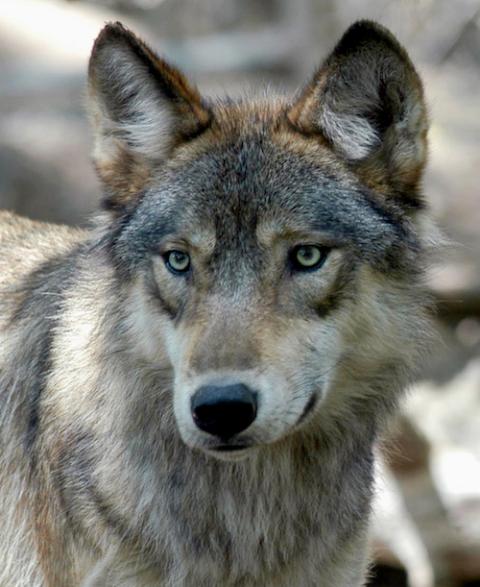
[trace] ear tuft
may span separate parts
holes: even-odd
[[[143,42],[119,22],[105,25],[95,42],[89,64],[89,105],[95,136],[94,158],[100,177],[110,193],[122,192],[118,197],[133,196],[148,175],[148,169],[166,159],[176,145],[201,133],[210,123],[211,114],[196,89],[190,85],[180,72],[158,56]]]
[[[390,181],[406,185],[416,182],[426,159],[426,142],[427,118],[421,82],[406,52],[391,33],[382,26],[370,21],[359,21],[349,28],[288,113],[289,120],[299,132],[322,135],[329,142],[337,153],[353,165],[365,163],[376,164],[376,176],[381,165]]]

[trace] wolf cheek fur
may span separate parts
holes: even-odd
[[[0,537],[0,585],[7,587],[115,586],[358,587],[364,584],[367,563],[366,540],[373,479],[373,442],[421,357],[430,330],[423,274],[429,239],[423,220],[427,214],[418,187],[425,161],[427,120],[420,81],[406,53],[389,32],[372,22],[354,24],[296,99],[206,101],[181,75],[120,24],[107,25],[95,43],[89,67],[90,108],[95,136],[94,161],[106,195],[94,231],[84,232],[32,222],[7,213],[0,214],[0,338],[1,455],[0,483],[3,531]]]

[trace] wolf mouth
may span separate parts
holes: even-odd
[[[224,444],[220,444],[222,445],[217,445],[208,449],[210,450],[222,452],[232,452],[241,451],[249,448],[251,446],[248,444],[242,444],[234,445]]]
[[[317,403],[318,398],[318,394],[314,393],[310,398],[305,406],[305,407],[297,422],[297,425],[302,423],[312,411]]]

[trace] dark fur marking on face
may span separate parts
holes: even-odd
[[[401,239],[406,241],[411,246],[418,250],[419,244],[413,232],[407,228],[407,219],[404,210],[391,202],[380,202],[380,197],[376,196],[369,190],[363,190],[361,194],[374,213],[381,217],[383,221],[394,227]],[[421,200],[415,201],[409,201],[409,205],[418,210],[422,209],[424,206]]]
[[[148,261],[151,255],[159,253],[158,248],[160,241],[168,235],[176,233],[176,220],[177,214],[176,210],[172,210],[167,213],[153,216],[149,206],[143,206],[139,205],[130,211],[128,215],[121,219],[114,232],[110,235],[108,246],[115,265],[124,275],[128,275],[133,268]],[[151,199],[155,199],[155,194],[151,194]]]
[[[237,445],[225,444],[217,445],[213,447],[212,446],[209,450],[221,452],[236,452],[241,451],[246,449],[250,446],[247,444],[242,443],[242,444]]]
[[[333,311],[338,307],[339,297],[336,293],[332,293],[320,301],[319,303],[315,304],[315,309],[316,315],[320,318],[324,319]]]
[[[333,311],[339,308],[340,304],[347,298],[354,296],[355,292],[355,275],[357,267],[354,257],[350,253],[350,257],[345,258],[335,277],[333,284],[328,292],[319,302],[315,304],[315,310],[318,317],[325,318]]]
[[[159,284],[155,278],[153,272],[152,268],[147,275],[146,280],[146,285],[150,293],[154,299],[159,305],[162,312],[168,315],[171,320],[175,320],[179,315],[179,308],[176,308],[165,299],[160,290]]]
[[[318,399],[318,394],[314,393],[315,394],[312,394],[307,403],[302,413],[297,421],[297,425],[301,424],[307,417],[314,408],[317,403]]]
[[[364,258],[367,262],[377,263],[380,259],[385,261],[388,251],[393,246],[407,247],[416,251],[418,247],[418,243],[413,232],[409,228],[408,222],[403,212],[395,206],[381,203],[372,192],[360,185],[354,189],[342,186],[341,182],[337,181],[330,186],[327,184],[323,187],[328,203],[318,199],[314,201],[312,228],[330,233],[338,238],[347,245],[351,245],[359,257]]]

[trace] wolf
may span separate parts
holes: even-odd
[[[185,77],[118,22],[106,25],[95,42],[89,65],[89,107],[94,133],[94,163],[103,187],[102,206],[87,230],[36,222],[3,211],[0,216],[0,498],[2,529],[0,536],[0,586],[5,587],[359,587],[365,584],[368,567],[368,522],[374,484],[374,445],[429,344],[431,323],[425,276],[432,242],[428,208],[420,190],[425,163],[428,120],[421,81],[406,52],[390,32],[376,23],[362,20],[352,25],[303,89],[295,97],[270,96],[206,99]]]

